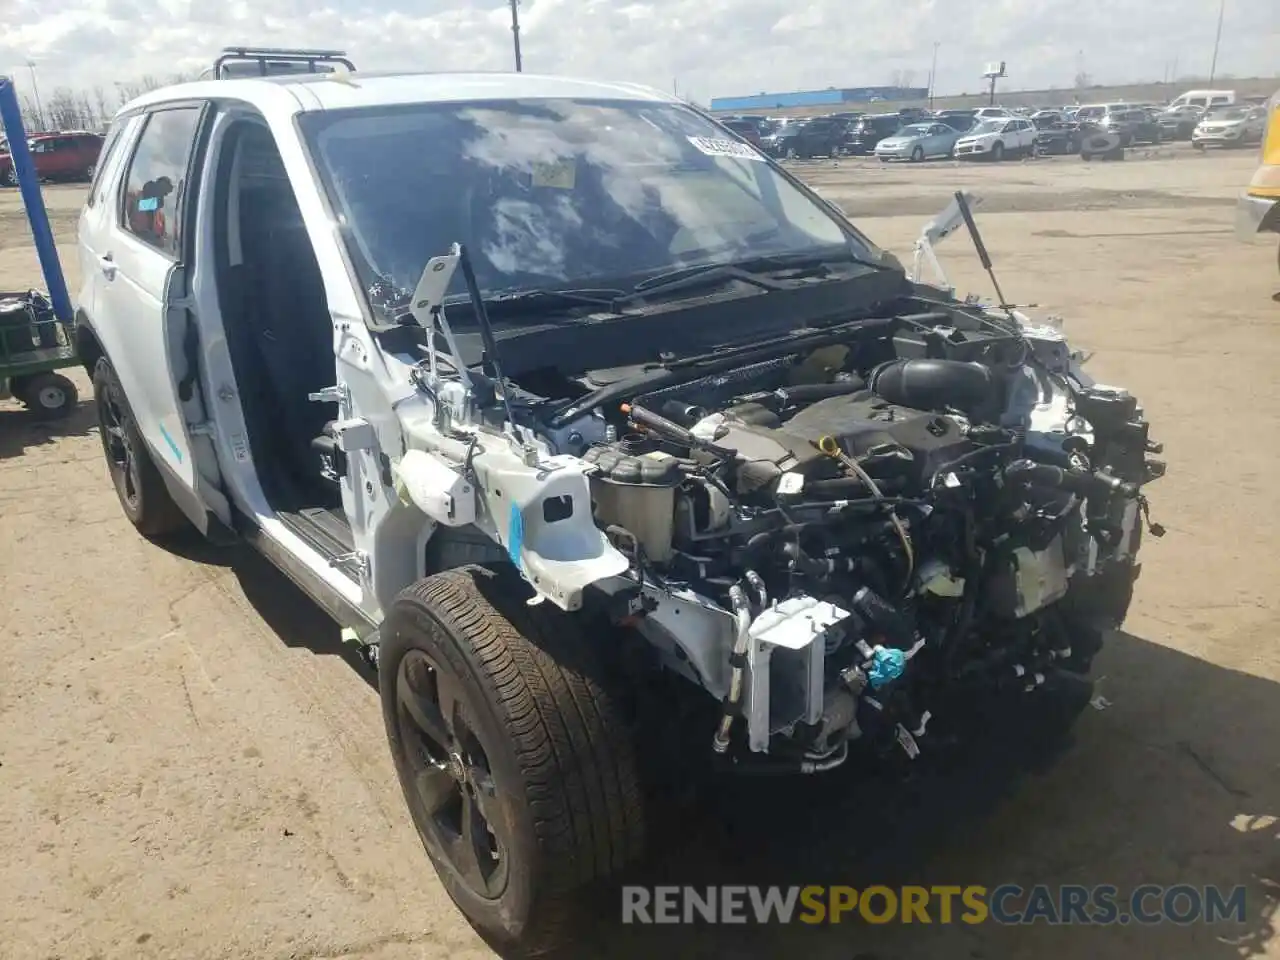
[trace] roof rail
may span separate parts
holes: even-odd
[[[237,77],[308,73],[329,73],[340,67],[355,72],[355,66],[343,50],[321,49],[233,46],[224,48],[212,67],[201,75],[219,79]]]

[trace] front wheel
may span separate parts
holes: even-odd
[[[378,660],[383,717],[394,763],[411,816],[427,853],[450,896],[472,924],[495,943],[527,955],[559,950],[572,938],[581,889],[616,872],[643,851],[644,822],[634,747],[597,656],[596,639],[585,636],[580,621],[547,605],[527,606],[528,587],[511,567],[468,566],[421,579],[394,599],[382,628]]]
[[[924,150],[918,146],[911,152],[911,161],[917,163],[922,162],[925,158]]]
[[[18,180],[15,168],[11,166],[0,175],[0,184],[9,187],[14,187],[18,185]]]
[[[993,162],[999,162],[1003,161],[1005,154],[1005,149],[1003,143],[999,142],[994,144],[991,154]]]

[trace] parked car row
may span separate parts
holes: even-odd
[[[897,112],[873,114],[850,112],[803,118],[774,118],[742,115],[720,118],[729,129],[768,154],[781,159],[809,159],[819,157],[876,156],[884,160],[897,159],[918,161],[931,158],[954,156],[956,142],[983,124],[994,123],[996,129],[1013,122],[1020,136],[1008,140],[1008,154],[1013,155],[1029,152],[1033,138],[1030,123],[1002,106],[930,112],[922,108],[905,108]],[[988,147],[975,153],[989,153],[997,141],[987,138],[978,142]],[[994,153],[1004,156],[1007,147],[1002,143]]]
[[[84,131],[62,131],[64,132],[35,134],[27,139],[35,171],[41,180],[54,181],[92,181],[103,142],[101,135]],[[7,143],[0,150],[0,185],[11,187],[18,185],[17,175]]]
[[[873,155],[882,161],[920,162],[937,158],[1000,160],[1034,155],[1077,154],[1086,159],[1121,156],[1128,146],[1189,139],[1194,147],[1247,145],[1260,142],[1265,124],[1265,108],[1246,100],[1236,101],[1233,91],[1189,91],[1166,106],[1149,103],[1115,102],[1042,108],[993,106],[933,111],[910,107],[891,113],[846,112],[813,117],[734,116],[721,119],[729,129],[771,156],[782,159]]]

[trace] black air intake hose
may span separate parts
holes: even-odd
[[[1101,471],[1092,472],[1036,463],[1029,460],[1018,460],[1005,467],[1005,477],[1012,482],[1021,482],[1037,486],[1054,488],[1077,494],[1084,497],[1115,494],[1131,498],[1139,495],[1138,485],[1124,481]]]
[[[774,392],[784,407],[802,403],[814,402],[832,397],[851,394],[865,389],[867,384],[860,378],[853,378],[826,383],[801,384],[780,388]]]
[[[997,400],[997,383],[991,370],[981,364],[945,359],[900,359],[882,365],[873,372],[871,379],[872,390],[883,399],[898,405],[923,410],[935,410],[951,407],[967,413],[980,413],[990,410]]]

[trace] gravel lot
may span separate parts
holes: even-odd
[[[617,928],[615,899],[602,904],[599,928],[584,932],[583,956],[908,960],[1006,958],[1280,957],[1275,907],[1280,891],[1280,515],[1272,499],[1280,466],[1280,297],[1273,245],[1239,246],[1231,234],[1234,197],[1254,167],[1253,151],[1199,156],[1179,146],[1112,164],[1070,159],[974,166],[816,161],[795,168],[905,261],[921,224],[960,186],[985,196],[978,216],[1007,296],[1064,317],[1075,342],[1095,352],[1094,376],[1131,387],[1143,400],[1171,470],[1151,491],[1156,517],[1170,532],[1147,546],[1135,610],[1097,665],[1109,709],[1085,711],[1071,745],[1049,769],[1027,770],[1001,745],[975,775],[939,773],[902,786],[837,774],[824,782],[749,783],[713,796],[641,874],[649,883],[1112,883],[1124,890],[1141,883],[1247,884],[1247,925],[1083,928],[847,925],[823,930]],[[124,520],[106,476],[90,405],[55,427],[33,425],[14,403],[0,403],[0,624],[0,890],[0,957],[27,960],[110,958],[468,958],[493,956],[453,909],[420,851],[389,763],[374,688],[340,652],[337,631],[266,564],[247,553],[174,555],[140,540]],[[42,285],[16,190],[0,192],[0,290]],[[81,188],[45,190],[74,292],[78,281],[73,239]],[[991,293],[966,236],[957,233],[941,251],[962,289]]]

